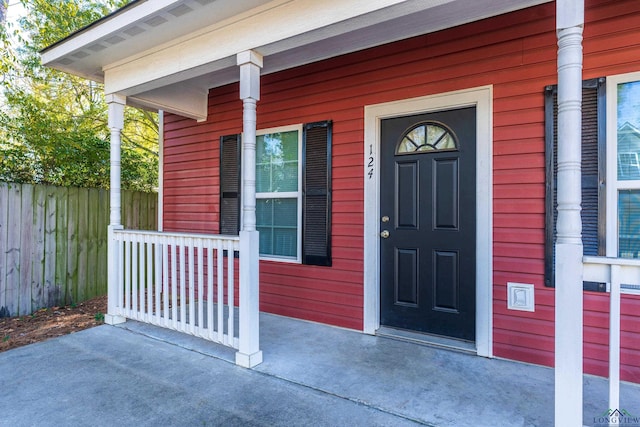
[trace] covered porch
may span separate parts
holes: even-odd
[[[555,371],[513,363],[513,375],[501,372],[510,363],[447,352],[435,352],[429,348],[351,332],[323,341],[317,336],[332,336],[336,329],[322,329],[313,334],[293,321],[274,327],[283,318],[267,317],[275,323],[259,323],[259,239],[256,227],[256,113],[263,76],[397,40],[536,5],[546,1],[476,2],[471,9],[464,1],[401,1],[322,3],[310,1],[278,2],[246,1],[235,9],[231,1],[185,1],[135,2],[98,24],[43,53],[51,66],[104,82],[111,133],[111,207],[108,323],[132,328],[148,326],[125,322],[128,318],[223,344],[237,364],[264,372],[268,369],[283,369],[274,376],[353,401],[371,401],[374,408],[385,407],[374,390],[385,390],[385,399],[392,395],[393,407],[407,408],[406,419],[441,425],[464,407],[491,425],[501,422],[495,418],[515,417],[517,425],[579,425],[609,409],[628,409],[619,387],[619,292],[621,283],[639,283],[637,263],[603,258],[583,260],[580,208],[580,181],[582,46],[585,2],[578,0],[556,1],[558,108],[558,203],[555,307]],[[162,232],[148,233],[122,229],[120,218],[120,134],[125,104],[161,110],[216,126],[218,117],[208,112],[209,90],[238,83],[238,113],[242,107],[242,222],[240,236]],[[583,279],[609,283],[612,289],[609,357],[611,384],[608,398],[593,404],[583,376]],[[478,316],[485,349],[477,354],[492,357],[494,320],[492,237],[492,126],[487,128],[487,157],[478,174],[483,185],[486,209],[479,213],[487,235],[486,250],[476,252],[486,260],[477,266],[478,280],[486,281]],[[374,261],[362,278],[364,301],[360,305],[364,313],[363,331],[374,334],[378,326],[379,302],[368,289],[379,286],[379,266]],[[375,260],[381,229],[376,218],[364,227],[364,260]],[[375,158],[366,129],[362,142],[365,165]],[[205,10],[195,19],[182,18],[201,7],[220,20],[206,27]],[[372,197],[364,196],[364,207],[379,216]],[[489,401],[505,399],[497,411]],[[173,32],[163,32],[161,25],[169,21]],[[492,122],[491,97],[485,112]],[[479,392],[486,384],[494,384],[496,389]],[[138,42],[119,43],[142,34]],[[419,418],[431,412],[440,418]],[[261,365],[263,351],[270,362]],[[555,416],[550,410],[555,392]],[[378,177],[372,168],[367,179]],[[319,349],[331,355],[327,360]]]

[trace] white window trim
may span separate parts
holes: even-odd
[[[606,197],[606,257],[618,258],[618,191],[622,189],[640,189],[640,180],[632,180],[618,181],[617,176],[617,90],[618,84],[636,81],[640,81],[640,72],[635,72],[611,76],[607,76],[606,81]],[[627,293],[623,288],[622,292]]]
[[[266,256],[260,255],[259,259],[262,260],[301,264],[302,262],[302,165],[302,142],[303,124],[291,125],[257,130],[256,136],[259,136],[274,133],[281,133],[293,131],[298,131],[298,187],[297,192],[258,192],[256,189],[256,200],[260,199],[275,198],[297,198],[297,252],[296,257],[289,257],[270,255]],[[244,157],[241,160],[241,167],[244,168]],[[241,179],[244,180],[244,175]],[[244,144],[244,138],[242,140]]]

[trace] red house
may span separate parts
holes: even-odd
[[[635,382],[640,382],[640,261],[640,143],[640,14],[635,0],[368,0],[315,1],[311,0],[138,0],[43,51],[43,62],[49,66],[104,83],[112,132],[112,195],[109,322],[133,318],[188,332],[239,348],[238,363],[249,367],[261,362],[257,316],[259,310],[377,334],[396,335],[461,349],[479,356],[505,358],[556,367],[556,422],[570,424],[580,410],[582,371]],[[163,111],[160,190],[162,230],[156,234],[121,229],[119,215],[119,138],[124,104]]]

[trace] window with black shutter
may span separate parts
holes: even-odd
[[[605,142],[606,138],[605,101],[605,78],[584,80],[582,94],[582,203],[582,235],[584,255],[605,256]],[[545,225],[546,230],[545,243],[545,285],[552,288],[555,284],[554,277],[555,241],[557,213],[557,111],[557,85],[545,88],[545,140],[546,174]],[[604,283],[584,282],[584,290],[607,291]]]
[[[302,236],[302,263],[308,265],[331,266],[331,153],[332,121],[322,121],[303,125],[301,168],[302,166],[302,222],[300,231]],[[221,137],[220,196],[220,234],[238,234],[240,226],[241,199],[240,195],[241,181],[241,153],[240,134]]]

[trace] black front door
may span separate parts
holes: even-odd
[[[381,126],[381,186],[380,193],[381,325],[466,340],[475,342],[476,216],[476,109],[472,107],[382,120]]]

